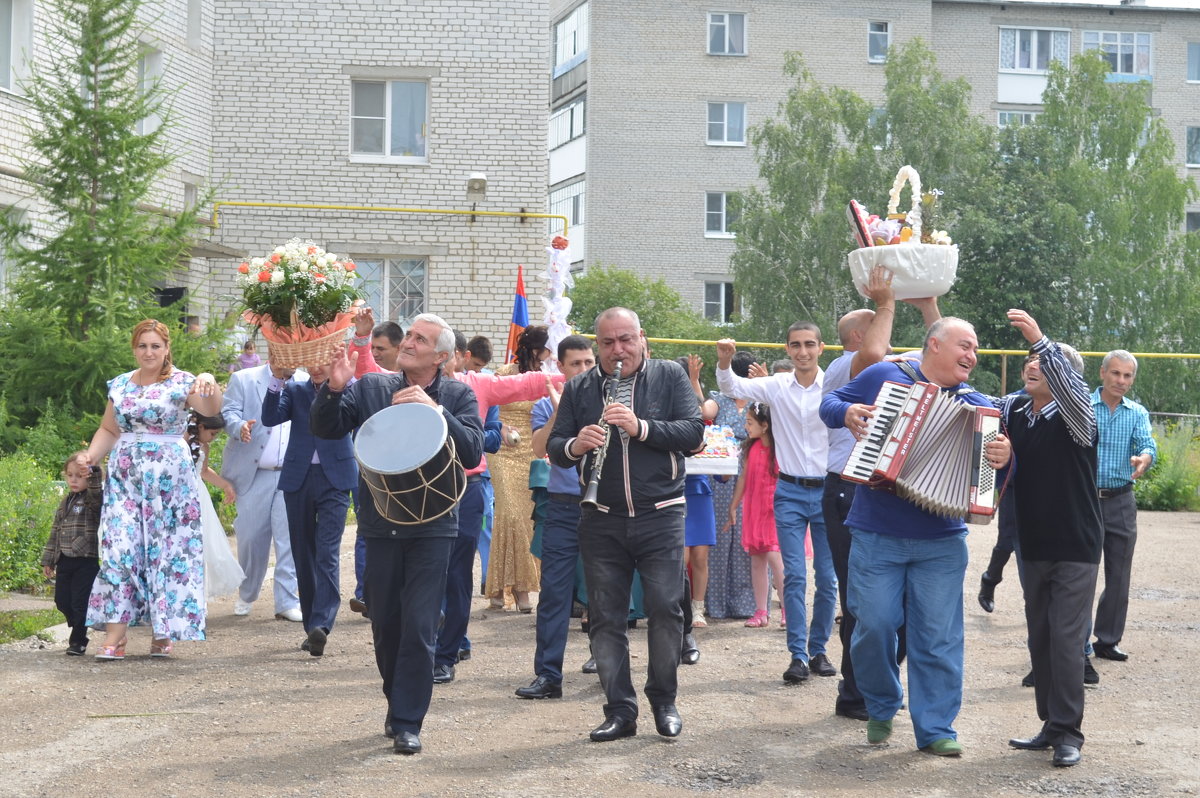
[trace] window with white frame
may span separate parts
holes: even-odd
[[[706,192],[706,208],[705,233],[706,237],[721,238],[734,238],[732,227],[737,217],[736,205],[733,194],[729,192]]]
[[[28,76],[28,55],[32,47],[33,17],[33,0],[0,0],[0,89],[14,92],[18,91],[20,82]]]
[[[886,61],[886,56],[890,43],[890,23],[882,21],[869,21],[868,26],[868,63],[882,63]]]
[[[1064,64],[1069,62],[1070,32],[1065,30],[1049,30],[1025,28],[1000,28],[999,69],[1005,71],[1028,72],[1043,74],[1047,72],[1051,61],[1058,61]]]
[[[708,102],[707,107],[707,143],[711,145],[745,145],[745,102]]]
[[[1032,124],[1038,115],[1036,112],[1014,111],[998,111],[998,126],[1002,128],[1012,126],[1016,126]]]
[[[187,5],[187,40],[190,47],[197,48],[201,47],[203,43],[203,30],[202,26],[203,18],[203,0],[188,0]]]
[[[746,55],[745,13],[716,12],[708,12],[708,54],[719,55]]]
[[[1186,164],[1190,167],[1200,167],[1200,127],[1193,127],[1189,126],[1186,130]]]
[[[557,77],[586,59],[589,45],[589,11],[587,3],[583,3],[566,17],[554,26],[554,58],[553,77]]]
[[[890,120],[887,114],[887,108],[877,107],[870,112],[868,119],[868,136],[875,150],[882,150],[891,146]]]
[[[1189,42],[1187,46],[1188,59],[1187,62],[1187,80],[1190,82],[1200,82],[1200,42]]]
[[[1084,30],[1083,35],[1083,50],[1098,49],[1113,73],[1124,75],[1147,76],[1151,75],[1151,34],[1134,32],[1094,31]]]
[[[7,291],[10,272],[14,266],[7,254],[5,248],[0,247],[0,296]],[[19,208],[0,206],[0,215],[5,216],[9,222],[19,224],[24,220],[25,213]],[[17,243],[24,245],[28,242],[21,241]]]
[[[1189,233],[1200,233],[1200,212],[1190,211],[1186,213],[1185,231]]]
[[[574,227],[585,224],[585,197],[586,181],[581,180],[560,188],[551,190],[549,194],[549,213],[566,217],[570,226]],[[562,221],[555,219],[550,219],[550,233],[558,233],[562,231]]]
[[[549,131],[549,149],[554,149],[584,135],[586,131],[586,100],[581,98],[553,112],[550,118]]]
[[[428,264],[425,258],[364,256],[354,258],[366,296],[367,306],[387,314],[381,317],[395,321],[407,328],[415,316],[425,311],[426,305]]]
[[[427,127],[429,94],[427,80],[353,80],[352,85],[351,108],[351,155],[382,157],[399,163],[428,163]]]
[[[137,71],[138,89],[141,94],[146,95],[153,91],[162,79],[163,71],[163,56],[160,50],[144,46],[137,62]],[[155,114],[151,114],[138,121],[137,133],[147,135],[156,131],[161,124],[161,118]]]
[[[729,324],[736,311],[734,288],[733,282],[704,282],[704,314],[705,318],[719,324]]]

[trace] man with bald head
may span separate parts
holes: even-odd
[[[636,735],[638,704],[631,677],[626,623],[634,569],[641,574],[648,625],[648,654],[646,691],[659,735],[676,737],[683,725],[676,707],[677,672],[683,641],[684,453],[694,451],[704,440],[698,404],[684,369],[673,361],[648,359],[645,333],[635,312],[617,307],[603,311],[595,321],[598,364],[565,384],[546,450],[553,465],[579,469],[581,485],[589,482],[604,446],[595,507],[582,506],[578,535],[587,586],[591,645],[606,698],[605,719],[589,736],[600,743]],[[620,363],[620,380],[613,379]]]
[[[848,565],[851,547],[851,534],[846,522],[858,483],[845,479],[841,475],[854,445],[854,437],[847,429],[828,429],[829,451],[822,506],[830,552],[837,577],[842,616],[838,631],[842,649],[840,668],[842,678],[839,682],[835,710],[836,715],[863,721],[869,720],[863,697],[857,687],[850,650],[856,618],[847,608]],[[881,361],[889,351],[895,313],[895,299],[891,284],[891,272],[877,266],[869,276],[866,293],[876,306],[876,310],[860,309],[846,313],[838,322],[838,336],[844,352],[827,366],[822,390],[825,395],[844,386],[865,369]],[[927,328],[940,317],[936,298],[904,300],[921,310]],[[903,657],[902,637],[898,659]]]
[[[870,744],[882,744],[891,736],[893,718],[905,701],[897,659],[897,629],[907,624],[908,705],[919,749],[941,756],[960,756],[963,749],[952,726],[961,706],[963,669],[963,582],[967,562],[966,527],[962,519],[945,518],[926,511],[912,501],[882,490],[859,490],[847,518],[853,542],[848,563],[847,609],[858,618],[850,648],[857,684],[868,710],[867,739]],[[918,380],[931,383],[965,404],[991,407],[991,401],[965,383],[976,364],[978,344],[973,326],[961,319],[950,317],[937,320],[927,332],[921,364],[885,361],[869,367],[847,385],[823,397],[820,414],[828,428],[848,428],[857,439],[866,432],[882,384],[886,381],[910,384]],[[1007,465],[1011,449],[1003,435],[987,445],[986,455],[993,468]]]

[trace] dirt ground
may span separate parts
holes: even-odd
[[[1088,693],[1083,764],[1054,770],[1048,753],[1010,751],[1005,741],[1037,731],[1032,691],[1018,684],[1028,667],[1021,602],[1013,563],[998,591],[996,614],[986,615],[975,601],[979,576],[994,538],[994,526],[972,529],[966,591],[966,671],[964,703],[956,726],[967,753],[960,759],[942,759],[915,751],[909,719],[902,711],[891,744],[875,748],[865,743],[865,724],[833,716],[836,679],[815,677],[801,686],[785,687],[780,677],[788,662],[783,629],[745,629],[740,620],[716,621],[699,633],[703,659],[694,667],[681,667],[679,704],[684,732],[674,741],[656,736],[647,705],[638,737],[606,744],[590,743],[586,733],[600,721],[603,697],[596,677],[580,674],[587,641],[573,621],[562,701],[522,701],[512,691],[531,680],[535,616],[486,610],[480,598],[471,619],[474,658],[459,665],[455,682],[437,687],[422,737],[426,752],[416,757],[395,756],[382,733],[384,707],[366,620],[343,610],[323,659],[302,654],[300,625],[273,619],[269,598],[259,600],[248,618],[233,617],[231,598],[210,606],[208,642],[179,644],[172,660],[150,660],[146,630],[133,630],[128,660],[108,663],[63,655],[63,643],[40,648],[29,642],[0,647],[0,795],[351,796],[678,796],[713,793],[734,796],[1168,796],[1200,793],[1197,664],[1200,660],[1200,592],[1194,572],[1200,553],[1200,514],[1143,513],[1133,582],[1125,664],[1096,660],[1102,682]],[[636,683],[645,677],[645,630],[631,632]],[[346,535],[342,584],[349,584],[352,535]]]

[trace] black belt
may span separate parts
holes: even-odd
[[[477,474],[473,475],[468,475],[466,479],[467,484],[471,484],[480,482],[482,478],[481,474]]]
[[[778,479],[800,486],[813,488],[816,487],[823,487],[825,483],[823,478],[798,477],[789,475],[782,472],[778,474]]]
[[[1125,485],[1115,488],[1107,489],[1101,488],[1097,491],[1099,499],[1109,499],[1130,492],[1133,488],[1133,483],[1126,483]]]
[[[560,503],[578,505],[581,499],[581,496],[577,494],[564,493],[558,492],[548,492],[548,498],[552,501]]]
[[[282,471],[282,466],[258,466],[258,470],[262,470],[272,472]]]

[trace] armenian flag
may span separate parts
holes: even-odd
[[[517,279],[513,310],[508,338],[506,346],[504,363],[514,363],[518,337],[529,324],[528,303],[523,278],[522,266],[518,265]]]

